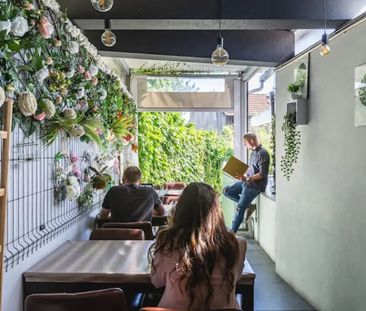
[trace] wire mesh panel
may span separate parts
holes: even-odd
[[[88,215],[91,210],[98,207],[104,195],[102,191],[94,193],[92,203],[87,206],[80,207],[75,200],[65,199],[57,202],[54,195],[55,185],[55,155],[61,153],[66,154],[75,153],[80,159],[88,152],[98,153],[97,148],[74,139],[66,138],[59,138],[51,145],[46,148],[36,134],[29,138],[25,137],[19,128],[15,128],[12,137],[12,148],[10,164],[8,204],[6,225],[5,266],[6,270],[18,264],[28,256],[56,237],[81,221],[84,216]],[[118,171],[113,178],[118,181]],[[85,186],[87,182],[81,181],[81,187]]]

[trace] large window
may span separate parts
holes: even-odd
[[[256,133],[261,143],[271,155],[270,171],[269,190],[273,194],[275,189],[274,184],[274,143],[272,130],[274,119],[274,84],[275,78],[274,74],[264,82],[262,89],[259,84],[259,78],[261,74],[256,74],[249,82],[248,107],[247,119],[248,131]]]

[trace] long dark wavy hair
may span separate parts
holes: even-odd
[[[208,310],[210,301],[213,294],[213,288],[211,282],[212,273],[216,263],[219,259],[223,275],[222,289],[227,290],[227,301],[229,302],[230,294],[235,287],[233,270],[239,255],[239,249],[237,240],[235,236],[227,230],[216,194],[213,188],[209,185],[199,182],[195,182],[188,185],[184,190],[172,213],[171,221],[167,229],[162,230],[158,235],[156,242],[150,249],[149,255],[152,267],[152,269],[155,269],[153,258],[158,252],[163,256],[177,251],[179,258],[178,265],[182,275],[178,285],[181,289],[182,280],[186,280],[185,289],[189,296],[190,301],[189,310],[194,305],[199,305],[201,310]],[[199,290],[195,290],[202,287],[206,289],[207,297],[198,297]]]

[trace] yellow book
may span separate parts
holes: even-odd
[[[228,160],[228,161],[224,167],[223,170],[225,173],[235,178],[236,178],[239,176],[243,176],[246,172],[248,168],[248,165],[233,156]]]

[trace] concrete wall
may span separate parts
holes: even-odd
[[[285,180],[279,171],[277,175],[276,218],[276,271],[312,304],[319,310],[365,310],[366,302],[365,290],[366,286],[366,272],[365,259],[366,237],[365,233],[366,223],[366,146],[365,142],[366,127],[354,127],[354,68],[366,62],[366,46],[364,38],[366,30],[365,22],[331,41],[331,54],[327,57],[321,57],[317,49],[310,54],[310,117],[309,124],[300,126],[302,143],[298,162],[289,182]],[[283,153],[283,135],[280,129],[288,100],[287,85],[292,82],[294,65],[290,65],[278,71],[276,84],[277,106],[277,168],[280,168],[280,160]]]
[[[276,202],[262,194],[258,198],[257,204],[257,208],[256,213],[254,217],[254,236],[264,250],[270,257],[275,262],[275,255],[276,247],[275,243],[276,231]]]

